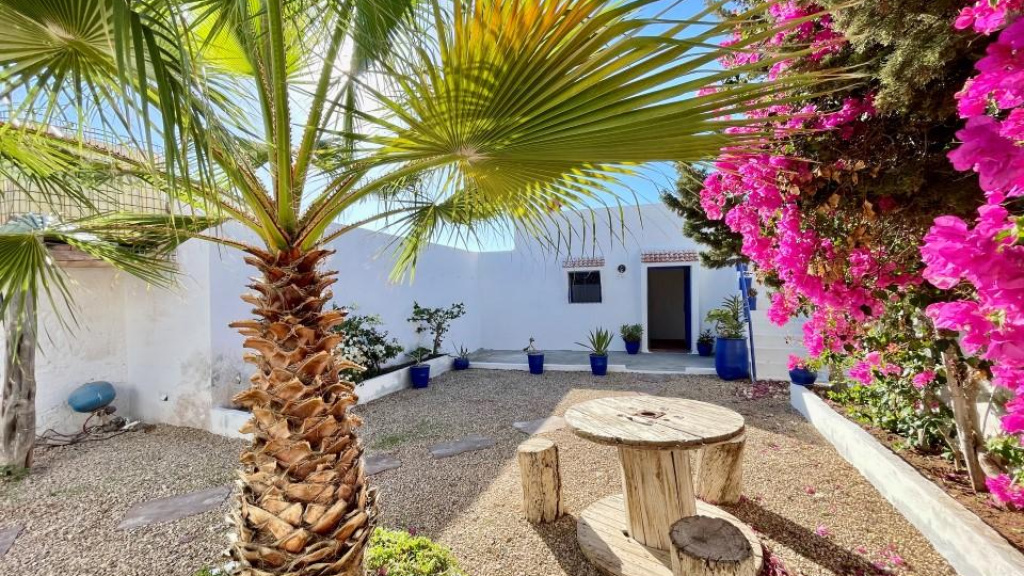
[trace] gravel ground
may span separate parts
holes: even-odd
[[[201,567],[215,564],[226,547],[224,511],[213,511],[166,524],[121,531],[116,528],[127,510],[136,503],[232,483],[235,463],[243,443],[193,429],[158,426],[146,431],[131,432],[102,442],[38,451],[32,476],[14,485],[0,484],[0,528],[19,523],[26,527],[11,549],[0,561],[0,576],[191,576]]]
[[[544,434],[559,444],[567,516],[554,524],[534,528],[521,517],[515,446],[527,437],[511,427],[511,422],[564,414],[571,405],[588,399],[639,392],[711,401],[734,409],[746,415],[748,447],[745,463],[745,502],[728,510],[760,531],[766,544],[794,576],[875,574],[875,562],[900,575],[951,576],[955,574],[922,536],[788,406],[786,390],[755,389],[752,400],[750,385],[727,383],[711,377],[611,374],[601,379],[585,373],[551,373],[535,377],[522,372],[472,370],[440,376],[425,390],[406,390],[359,408],[369,450],[389,453],[401,459],[403,467],[373,477],[382,490],[383,524],[394,527],[413,528],[451,547],[471,576],[598,576],[575,547],[575,517],[591,502],[621,490],[614,450],[577,439],[568,429]],[[0,487],[0,527],[21,522],[28,528],[0,564],[0,574],[80,576],[103,575],[190,576],[200,567],[213,565],[224,546],[222,512],[211,512],[166,525],[144,528],[127,533],[114,529],[127,509],[137,502],[229,483],[240,443],[193,430],[159,427],[148,433],[134,433],[107,442],[50,451],[38,458],[43,469],[14,487]],[[427,447],[472,434],[496,438],[495,447],[440,460],[430,458]]]

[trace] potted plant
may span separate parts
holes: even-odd
[[[803,386],[811,386],[816,382],[818,374],[817,370],[819,363],[816,359],[804,358],[794,355],[790,355],[788,365],[789,374],[792,383]]]
[[[597,376],[603,376],[607,374],[608,360],[608,350],[612,341],[613,337],[611,332],[602,328],[597,328],[589,333],[587,344],[577,342],[577,344],[590,350],[590,361],[592,373]]]
[[[705,329],[700,334],[697,341],[697,348],[699,356],[706,357],[710,357],[713,353],[715,337],[709,329]]]
[[[459,371],[468,369],[470,365],[469,356],[469,350],[463,346],[461,346],[457,349],[457,353],[453,363],[453,369]]]
[[[753,311],[757,309],[757,297],[758,293],[756,289],[751,286],[748,288],[747,295],[748,306],[749,310]]]
[[[744,332],[743,313],[743,299],[737,295],[731,295],[724,300],[722,306],[709,312],[706,320],[714,323],[717,335],[715,343],[715,365],[718,376],[724,380],[733,380],[749,377],[749,365],[747,344]]]
[[[641,324],[623,324],[620,329],[620,334],[625,343],[626,350],[628,354],[633,355],[638,354],[643,334],[643,328]]]
[[[535,344],[535,339],[530,336],[528,346],[522,350],[527,353],[530,374],[543,374],[544,356],[544,352],[536,349]]]
[[[418,347],[409,351],[409,355],[415,359],[415,364],[409,368],[413,388],[424,388],[428,387],[430,378],[430,365],[424,361],[430,356],[430,350],[424,347]]]

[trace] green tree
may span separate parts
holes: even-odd
[[[741,253],[742,239],[741,235],[733,231],[721,220],[709,220],[700,205],[700,191],[708,172],[700,166],[679,163],[676,167],[678,173],[676,193],[662,191],[661,200],[683,219],[683,234],[707,247],[699,253],[702,265],[711,268],[724,268],[748,261]]]
[[[231,324],[245,336],[246,359],[256,366],[251,388],[234,399],[252,410],[253,442],[243,450],[233,555],[247,576],[281,574],[313,576],[361,574],[363,550],[376,518],[376,493],[364,475],[353,384],[338,375],[353,366],[337,357],[344,312],[325,308],[338,272],[326,270],[331,241],[361,225],[389,225],[401,238],[395,248],[397,275],[412,269],[420,249],[439,234],[505,223],[538,235],[561,209],[601,202],[612,184],[633,165],[656,161],[696,162],[758,137],[757,133],[725,134],[724,128],[742,124],[748,100],[762,101],[824,79],[823,74],[789,75],[785,80],[749,82],[699,96],[692,94],[731,75],[707,66],[727,50],[708,49],[708,43],[747,21],[747,17],[707,25],[652,19],[639,13],[654,0],[617,4],[591,0],[479,0],[449,4],[403,0],[8,0],[0,6],[0,68],[7,94],[16,99],[14,120],[0,121],[0,136],[32,134],[41,154],[57,149],[72,159],[56,172],[69,178],[81,176],[80,158],[103,158],[108,171],[135,178],[169,194],[175,211],[236,223],[246,232],[232,236],[227,227],[200,231],[169,221],[169,233],[240,249],[259,276],[242,299],[252,305],[253,318]],[[15,255],[0,261],[0,276],[31,300],[48,285]],[[84,128],[95,122],[125,136],[123,148],[98,146],[83,129],[62,134],[43,129],[58,119]],[[0,148],[7,171],[16,172],[34,160],[25,147]],[[59,177],[40,178],[55,194],[66,190]]]

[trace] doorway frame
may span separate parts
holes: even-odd
[[[697,280],[701,267],[699,261],[691,261],[687,262],[665,262],[641,263],[640,285],[641,301],[642,323],[644,334],[641,351],[645,353],[650,353],[649,342],[650,338],[648,312],[648,273],[651,268],[689,268],[690,302],[690,322],[691,348],[689,353],[696,354],[696,342],[701,325],[699,315],[699,284]]]

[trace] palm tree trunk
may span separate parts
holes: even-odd
[[[37,319],[35,305],[32,296],[16,292],[10,295],[5,315],[6,344],[3,392],[0,396],[0,466],[30,467],[32,463],[32,451],[35,439],[35,403],[36,387],[34,367],[37,342]]]
[[[249,286],[255,291],[242,297],[253,306],[258,319],[232,323],[246,339],[244,346],[254,351],[244,358],[257,366],[251,388],[235,397],[235,401],[252,409],[253,417],[242,431],[254,433],[253,443],[242,452],[238,504],[233,516],[238,534],[231,553],[242,566],[242,575],[361,576],[363,551],[376,517],[375,492],[366,482],[362,459],[363,448],[354,431],[362,422],[348,411],[357,401],[352,383],[339,379],[339,370],[356,367],[338,357],[336,350],[343,336],[330,329],[344,321],[344,311],[323,309],[330,298],[336,272],[322,272],[320,264],[333,252],[326,250],[301,251],[297,249],[273,255],[252,249],[246,261],[261,271],[263,277]]]

